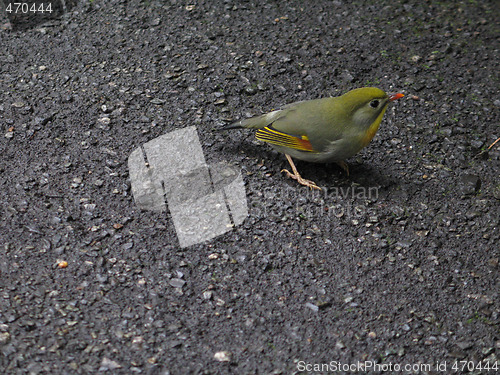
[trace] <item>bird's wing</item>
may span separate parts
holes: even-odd
[[[299,136],[282,132],[277,130],[271,125],[270,125],[256,131],[256,138],[262,141],[279,146],[291,148],[302,151],[309,152],[316,152],[313,147],[307,135],[303,135]]]
[[[325,150],[331,142],[342,138],[342,133],[344,129],[343,124],[336,123],[336,118],[335,114],[339,109],[333,110],[336,106],[335,98],[326,98],[322,99],[293,103],[284,107],[280,110],[275,112],[271,122],[257,131],[256,138],[275,145],[288,147],[303,151],[314,152],[320,152]]]

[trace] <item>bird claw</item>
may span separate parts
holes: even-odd
[[[346,172],[347,176],[351,175],[350,174],[349,171],[349,167],[347,163],[344,161],[339,161],[335,163],[339,166]]]
[[[312,190],[313,189],[322,190],[321,187],[317,186],[315,182],[303,178],[298,174],[293,174],[286,169],[284,169],[280,171],[286,173],[288,177],[294,179],[300,184],[308,187]]]

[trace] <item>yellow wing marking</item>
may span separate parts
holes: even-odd
[[[275,129],[270,126],[265,127],[265,128],[257,130],[256,134],[256,138],[262,141],[279,146],[286,147],[308,152],[315,152],[310,142],[308,137],[305,135],[300,136],[296,136],[281,132]]]

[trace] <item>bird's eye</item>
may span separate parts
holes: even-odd
[[[377,108],[379,105],[379,100],[373,100],[370,102],[370,106],[373,108]]]

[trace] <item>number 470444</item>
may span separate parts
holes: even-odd
[[[464,361],[458,361],[454,362],[452,366],[452,370],[462,372],[467,370],[467,371],[471,372],[475,370],[484,371],[489,371],[491,370],[496,372],[500,368],[499,364],[500,363],[496,361],[492,363],[485,361],[476,363],[472,361],[468,361],[462,360]]]
[[[52,3],[42,3],[38,4],[32,3],[34,4],[23,3],[19,3],[9,3],[7,6],[5,11],[8,13],[20,14],[35,13],[52,13]]]

